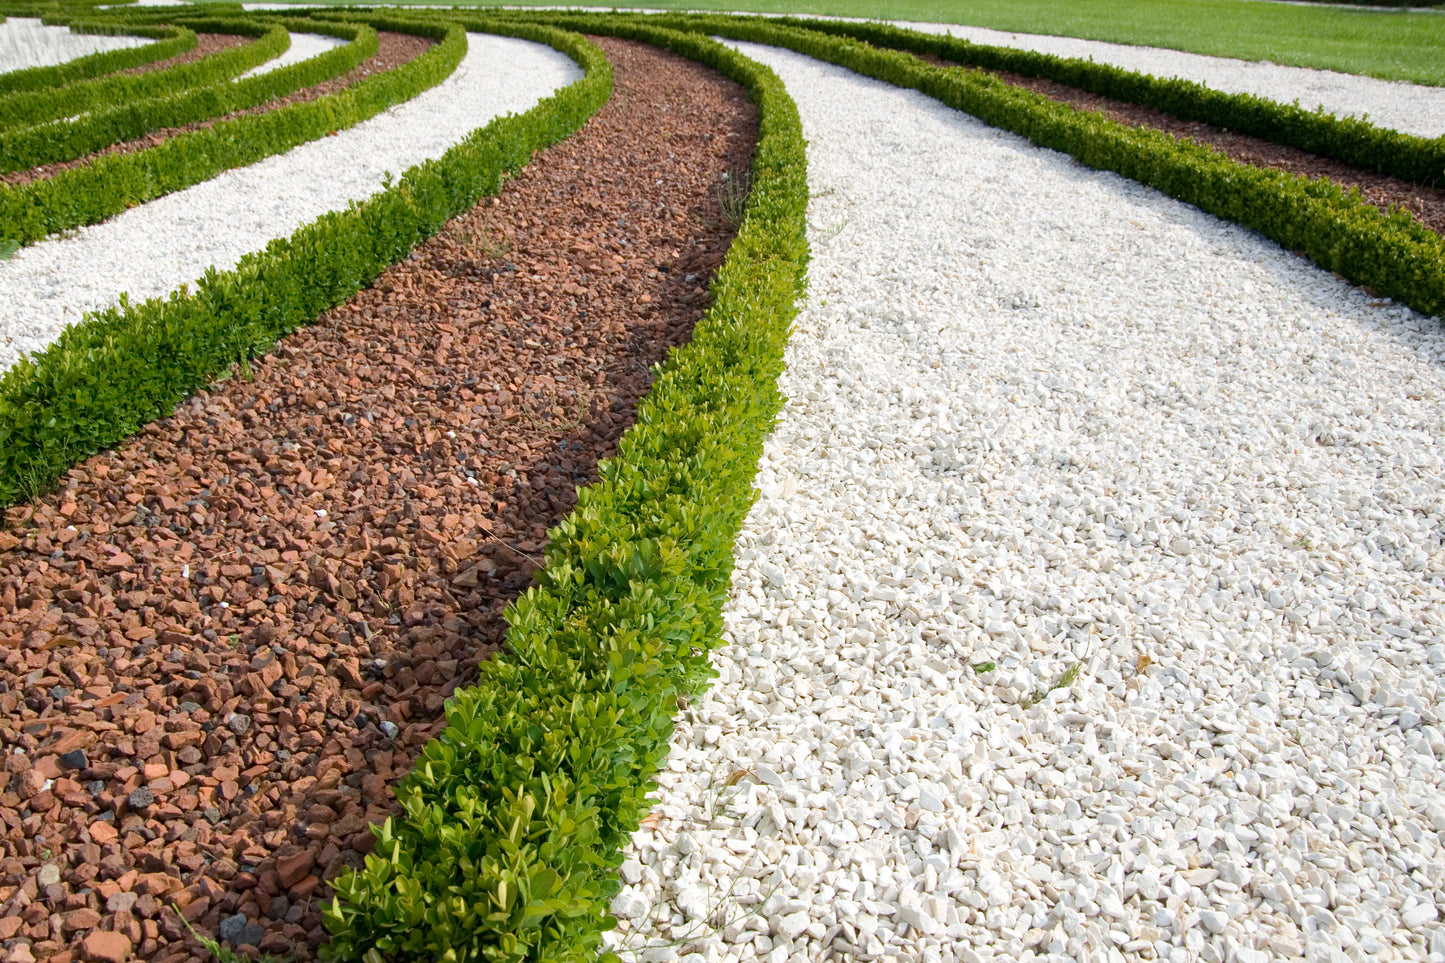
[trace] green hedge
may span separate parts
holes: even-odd
[[[218,123],[209,128],[171,137],[155,147],[133,153],[102,156],[89,164],[19,186],[0,188],[0,228],[5,238],[27,245],[58,231],[102,221],[130,207],[208,179],[222,171],[248,164],[358,123],[437,84],[450,75],[466,53],[465,31],[459,27],[402,19],[368,17],[363,20],[380,29],[404,30],[440,38],[439,42],[412,61],[317,100]]]
[[[196,21],[185,25],[192,30],[214,30],[257,37],[255,42],[217,52],[190,63],[141,74],[114,74],[44,90],[26,91],[0,96],[0,131],[14,130],[119,104],[169,94],[192,87],[228,79],[278,56],[290,47],[289,33],[278,24],[264,25],[252,20],[220,20],[208,22]]]
[[[396,186],[346,210],[331,213],[245,258],[232,272],[210,272],[189,292],[134,305],[126,301],[70,327],[44,351],[22,359],[0,376],[0,505],[32,498],[76,462],[129,436],[237,363],[268,350],[280,336],[306,323],[355,292],[450,218],[498,188],[502,174],[521,168],[532,152],[570,134],[605,100],[611,77],[597,49],[575,36],[533,26],[529,31],[590,65],[590,75],[522,116],[500,119],[476,132],[438,160],[410,169]],[[443,28],[450,39],[464,42],[463,30]],[[510,26],[498,25],[499,32],[515,32]]]
[[[860,42],[815,31],[779,25],[762,18],[700,17],[686,20],[691,28],[784,47],[896,85],[916,89],[999,128],[1020,134],[1036,144],[1066,153],[1091,167],[1115,171],[1219,217],[1249,227],[1356,283],[1429,315],[1445,315],[1445,241],[1401,210],[1385,215],[1353,191],[1347,192],[1323,178],[1312,180],[1281,172],[1237,163],[1212,150],[1156,130],[1121,125],[1096,113],[1078,110],[1008,84],[990,75],[930,66],[908,54],[881,50]]]
[[[281,20],[279,25],[293,31],[325,33],[351,42],[300,62],[238,81],[227,79],[167,96],[120,104],[109,109],[96,110],[74,120],[0,132],[0,172],[27,170],[35,166],[74,159],[113,144],[136,139],[151,131],[198,122],[256,106],[343,74],[376,53],[378,45],[376,30],[363,24],[292,20]]]
[[[630,21],[586,19],[575,25],[652,42],[716,67],[747,86],[761,109],[761,135],[753,166],[753,188],[739,233],[712,287],[713,303],[687,346],[672,353],[613,459],[600,466],[598,483],[580,492],[577,510],[553,532],[540,583],[508,610],[508,652],[481,665],[478,685],[458,692],[447,708],[447,727],[425,750],[397,794],[407,818],[384,826],[363,870],[333,882],[338,896],[324,917],[334,942],[321,950],[328,960],[595,961],[624,846],[646,808],[651,779],[665,756],[679,697],[699,691],[710,672],[708,652],[718,642],[737,533],[755,494],[751,486],[762,444],[782,404],[775,382],[805,276],[807,188],[803,141],[795,108],[774,73],[705,38],[656,30]]]
[[[1154,108],[1187,120],[1199,121],[1348,163],[1361,169],[1429,186],[1445,185],[1445,137],[1428,139],[1380,127],[1358,118],[1337,116],[1251,95],[1222,92],[1188,80],[1156,77],[1085,59],[1059,57],[1031,51],[972,43],[967,40],[882,24],[779,17],[779,24],[855,39],[879,47],[933,55],[967,66],[1006,71],[1049,80],[1107,97]]]
[[[153,43],[118,50],[102,51],[55,65],[28,68],[0,74],[0,95],[39,90],[76,82],[170,58],[194,48],[197,41],[194,32],[181,27],[164,25],[118,25],[106,23],[75,22],[70,24],[71,32],[101,35],[128,35],[152,38]]]

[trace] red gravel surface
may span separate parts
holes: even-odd
[[[256,42],[257,38],[244,35],[234,35],[197,32],[197,45],[190,49],[173,57],[119,71],[123,74],[141,74],[194,62],[210,54]]]
[[[61,171],[90,165],[95,158],[112,154],[132,153],[158,145],[167,139],[182,133],[209,128],[219,122],[237,117],[268,112],[293,104],[312,101],[359,82],[369,76],[391,70],[413,59],[434,44],[430,38],[392,32],[378,31],[378,52],[346,73],[323,83],[298,90],[285,97],[277,98],[256,107],[223,116],[178,127],[157,129],[138,139],[114,144],[94,153],[68,161],[40,166],[26,170],[0,174],[0,185],[17,186],[52,176]]]
[[[392,787],[439,724],[443,702],[503,640],[502,608],[529,583],[547,536],[627,426],[654,364],[689,336],[732,233],[717,200],[724,172],[746,169],[756,140],[756,113],[740,88],[699,65],[632,43],[602,40],[617,70],[615,98],[576,137],[542,154],[495,199],[464,215],[350,301],[119,448],[77,466],[54,494],[6,516],[0,550],[0,961],[112,959],[205,960],[180,918],[229,944],[310,959],[323,935],[319,913],[333,875],[359,863],[372,842],[367,826],[394,811]]]

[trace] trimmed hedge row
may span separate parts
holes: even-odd
[[[0,188],[0,230],[8,240],[28,245],[54,232],[101,221],[132,206],[209,179],[224,170],[248,164],[358,123],[435,85],[450,75],[467,51],[464,29],[424,21],[358,15],[360,21],[381,29],[405,31],[437,38],[441,41],[410,62],[319,99],[260,114],[239,117],[168,139],[156,146],[138,152],[101,156],[86,166],[70,169],[20,186]]]
[[[39,90],[76,82],[170,58],[194,48],[197,40],[194,32],[181,27],[169,25],[132,25],[76,21],[69,25],[72,32],[99,35],[127,35],[151,38],[153,43],[118,50],[102,51],[55,65],[26,68],[0,74],[0,95]]]
[[[193,290],[133,305],[126,300],[69,328],[43,352],[23,358],[0,376],[0,506],[32,498],[78,461],[129,436],[238,363],[267,351],[281,335],[314,320],[320,313],[354,293],[457,213],[497,190],[504,173],[515,171],[537,150],[571,133],[607,99],[611,76],[599,51],[581,38],[542,27],[528,27],[526,33],[588,63],[590,75],[521,116],[500,119],[474,133],[439,160],[411,168],[394,187],[344,211],[333,212],[246,257],[230,272],[209,271]],[[461,27],[439,28],[453,40],[465,41]],[[499,23],[497,32],[516,34],[519,30]]]
[[[172,94],[94,111],[69,122],[59,122],[0,133],[0,172],[27,170],[35,166],[74,159],[116,143],[132,140],[158,129],[187,125],[256,106],[343,74],[376,53],[378,46],[376,30],[363,24],[321,21],[281,20],[279,25],[293,31],[322,33],[347,39],[349,43],[292,65],[238,81],[226,80]]]
[[[747,86],[761,109],[761,131],[745,218],[712,288],[713,303],[686,347],[673,351],[614,458],[600,466],[598,483],[580,492],[576,511],[554,531],[539,583],[508,610],[508,652],[481,664],[478,685],[458,692],[447,707],[447,727],[424,751],[397,793],[407,818],[385,823],[364,869],[333,882],[338,897],[325,914],[334,941],[321,952],[331,960],[594,961],[615,893],[622,848],[649,805],[644,797],[667,749],[679,698],[699,691],[711,673],[707,651],[718,643],[736,536],[755,495],[751,483],[764,439],[782,406],[776,385],[787,335],[805,282],[807,189],[804,147],[796,108],[773,72],[704,37],[664,31],[631,20],[586,18],[563,24],[643,40],[711,65]]]
[[[1231,94],[1180,78],[1162,78],[1088,60],[972,43],[967,40],[881,24],[778,17],[779,24],[850,38],[881,48],[938,56],[965,66],[1006,71],[1053,81],[1103,96],[1155,108],[1184,119],[1206,123],[1351,164],[1362,169],[1428,186],[1445,185],[1445,137],[1428,139],[1377,126],[1355,117],[1341,117],[1247,94]]]
[[[1353,282],[1429,315],[1445,315],[1445,241],[1401,210],[1386,214],[1324,178],[1311,180],[1284,172],[1237,163],[1210,149],[1150,128],[1133,128],[1010,85],[990,75],[931,66],[908,54],[881,50],[858,41],[756,19],[705,17],[686,18],[690,28],[790,49],[902,87],[916,89],[989,124],[1022,135],[1038,145],[1067,153],[1090,167],[1114,171],[1213,214],[1255,230]]]
[[[184,26],[197,31],[212,30],[257,37],[257,41],[208,55],[196,61],[142,74],[113,74],[44,90],[24,91],[0,97],[0,131],[15,130],[122,103],[171,94],[189,88],[228,79],[278,56],[289,48],[290,34],[278,24],[260,24],[253,20],[191,21]]]

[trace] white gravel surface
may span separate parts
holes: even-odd
[[[1369,297],[1247,231],[973,121],[928,100],[780,50],[742,46],[779,71],[802,113],[811,169],[811,292],[787,355],[786,410],[760,464],[758,501],[743,530],[715,688],[682,714],[654,813],[627,853],[613,941],[641,960],[1124,960],[1221,961],[1445,959],[1445,722],[1445,454],[1445,338],[1439,322]]]
[[[283,54],[236,77],[235,81],[270,72],[318,56],[347,42],[341,38],[326,35],[292,32],[290,36],[290,46]]]
[[[521,112],[582,74],[568,57],[541,44],[489,35],[468,34],[469,52],[452,76],[438,86],[357,126],[133,209],[102,224],[25,248],[0,266],[0,372],[12,365],[22,353],[41,349],[86,312],[112,305],[124,291],[134,300],[161,296],[200,277],[210,265],[224,270],[234,266],[242,256],[351,201],[364,199],[382,188],[388,172],[398,177],[409,167],[440,154],[475,129],[501,114]]]
[[[126,36],[104,36],[72,33],[67,26],[43,26],[40,19],[11,17],[0,23],[0,73],[34,67],[55,65],[97,52],[127,48],[155,42],[149,38]]]
[[[1307,109],[1322,107],[1337,116],[1363,116],[1374,124],[1425,137],[1445,136],[1445,87],[1414,85],[1323,70],[1282,66],[1266,62],[1213,57],[1166,49],[1041,35],[1023,34],[951,24],[900,23],[925,32],[948,33],[976,43],[1038,51],[1059,56],[1088,59],[1162,77],[1180,77],[1226,92],[1252,94],[1289,103],[1296,100]]]

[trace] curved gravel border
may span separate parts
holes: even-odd
[[[741,45],[781,74],[802,113],[813,192],[810,303],[798,320],[782,388],[790,401],[757,475],[761,496],[742,534],[717,685],[681,717],[651,826],[636,834],[613,911],[636,925],[613,937],[640,959],[727,960],[1113,960],[1420,959],[1445,953],[1439,894],[1445,891],[1445,546],[1445,336],[1438,321],[1371,298],[1256,236],[1110,174],[1090,170],[909,93],[779,50]]]
[[[35,67],[56,65],[94,53],[138,46],[155,41],[150,38],[127,36],[109,36],[72,33],[68,26],[46,26],[37,18],[10,17],[0,24],[0,73]]]
[[[327,212],[368,197],[414,164],[435,156],[496,116],[523,110],[582,75],[578,67],[564,55],[541,44],[483,34],[468,34],[469,52],[454,74],[440,85],[361,124],[128,211],[106,222],[20,250],[11,260],[0,262],[0,372],[12,365],[22,353],[41,349],[84,313],[114,304],[122,291],[134,300],[162,296],[200,277],[210,265],[225,271],[247,254]]]
[[[319,34],[291,32],[290,36],[291,44],[282,55],[256,67],[232,79],[235,83],[246,78],[263,74],[301,62],[324,53],[348,42],[342,38]]]

